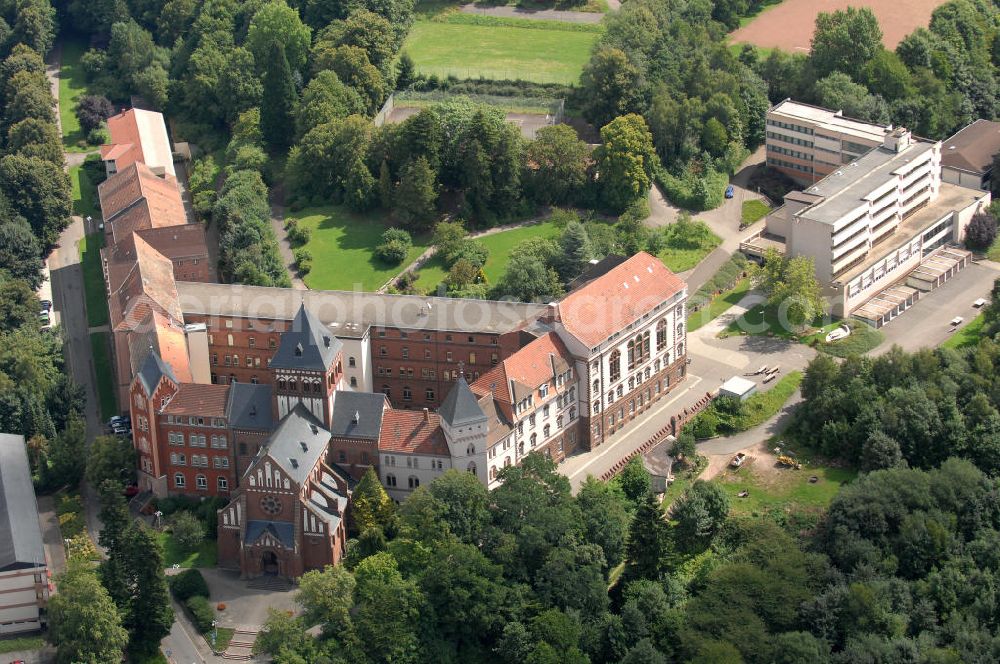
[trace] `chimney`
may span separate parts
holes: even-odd
[[[329,348],[331,344],[331,340],[329,336],[328,335],[324,335],[323,340],[324,340],[324,344],[326,348]]]
[[[429,422],[429,409],[425,407],[421,410],[423,410],[424,420],[425,422]]]

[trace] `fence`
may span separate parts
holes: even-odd
[[[383,106],[373,120],[375,127],[380,127],[384,125],[391,114],[395,107],[395,94],[391,94],[386,101]]]

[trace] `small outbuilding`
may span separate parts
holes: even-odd
[[[738,399],[743,402],[757,391],[757,385],[755,382],[739,376],[734,376],[720,386],[719,396],[733,397]]]
[[[669,435],[642,456],[642,460],[645,468],[650,475],[651,490],[655,493],[664,493],[673,479],[672,467],[674,461],[669,452],[676,439],[673,435]]]

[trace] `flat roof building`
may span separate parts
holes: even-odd
[[[892,129],[891,125],[871,123],[846,117],[840,112],[786,99],[768,110],[766,118],[766,164],[802,184],[814,183],[868,152],[871,148],[881,145],[886,134]]]
[[[943,181],[967,187],[989,190],[994,156],[1000,152],[1000,123],[979,118],[943,142],[941,160]]]

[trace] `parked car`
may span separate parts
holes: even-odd
[[[45,299],[40,301],[42,309],[47,312],[52,310],[52,301]]]
[[[733,458],[730,463],[730,466],[734,468],[739,468],[743,465],[747,458],[747,454],[743,452],[738,452]]]
[[[978,298],[973,302],[972,306],[975,308],[980,308],[984,306],[987,302],[987,300],[983,298]]]
[[[725,191],[725,198],[727,199],[731,199],[734,197],[735,191],[734,186],[732,185],[728,185]]]
[[[49,312],[45,310],[39,311],[39,322],[42,328],[48,328],[51,324],[51,320]]]
[[[964,320],[964,318],[960,316],[957,316],[951,320],[950,323],[951,326],[957,326],[961,324]]]

